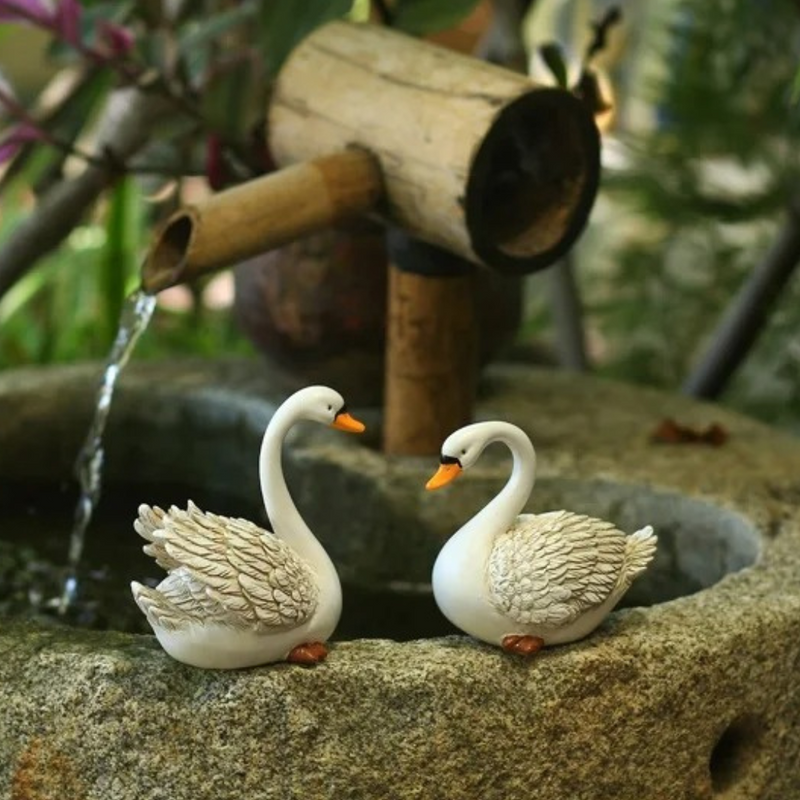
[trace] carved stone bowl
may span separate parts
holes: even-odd
[[[499,447],[447,493],[427,494],[422,488],[437,459],[387,459],[378,452],[379,414],[353,409],[371,425],[368,437],[349,437],[311,425],[296,430],[285,451],[284,468],[297,504],[338,564],[346,588],[343,627],[326,663],[314,669],[283,665],[233,672],[199,671],[172,661],[152,636],[72,628],[46,622],[0,619],[0,796],[16,800],[117,799],[267,800],[273,798],[455,798],[534,797],[544,800],[676,798],[794,798],[800,794],[800,443],[724,409],[671,395],[587,378],[507,366],[489,370],[478,416],[508,419],[527,429],[537,447],[540,474],[530,510],[564,507],[606,517],[629,531],[650,522],[660,535],[657,559],[616,612],[586,641],[547,650],[526,664],[452,632],[436,612],[428,584],[433,559],[445,538],[501,488],[510,462]],[[135,496],[135,486],[170,483],[227,496],[250,514],[260,500],[255,466],[263,429],[288,386],[253,361],[133,365],[124,377],[108,430],[108,485],[130,488],[132,507],[150,498]],[[67,479],[91,413],[97,366],[14,371],[0,375],[0,483],[54,484]],[[719,422],[730,434],[724,446],[652,444],[649,435],[666,416],[697,427]],[[136,536],[126,521],[114,535],[127,547]],[[112,603],[133,604],[126,584]]]

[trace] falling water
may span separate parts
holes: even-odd
[[[152,316],[157,298],[138,290],[128,297],[123,307],[118,332],[104,369],[96,401],[95,415],[75,465],[75,473],[80,485],[80,495],[76,508],[69,549],[67,576],[58,606],[59,613],[65,614],[76,596],[78,587],[77,573],[84,547],[86,531],[100,497],[102,480],[102,469],[104,460],[103,435],[106,426],[117,381],[139,338],[146,328]]]

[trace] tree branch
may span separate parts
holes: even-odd
[[[122,165],[148,142],[153,121],[164,109],[165,101],[157,96],[129,88],[116,91],[110,97],[101,120],[95,148],[99,161],[90,165],[78,176],[61,181],[45,193],[30,216],[20,224],[0,247],[0,299],[10,287],[35,265],[36,261],[59,245],[81,220],[87,210],[120,173],[112,164]]]
[[[745,359],[768,322],[769,316],[786,285],[800,264],[800,202],[792,200],[787,217],[773,246],[751,273],[738,291],[711,337],[711,344],[683,385],[683,394],[708,399],[717,398],[725,389],[734,373]]]

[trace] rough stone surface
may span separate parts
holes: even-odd
[[[535,797],[544,800],[726,798],[792,800],[800,795],[800,443],[723,409],[652,391],[565,375],[502,367],[491,372],[479,416],[510,419],[528,429],[538,450],[541,479],[530,506],[541,510],[562,503],[633,526],[653,521],[665,543],[638,600],[650,606],[618,611],[587,641],[545,651],[528,665],[462,636],[406,642],[367,640],[337,643],[325,664],[313,669],[284,665],[225,674],[190,669],[167,658],[152,637],[60,630],[0,621],[0,797],[15,800],[142,800],[265,800],[273,798],[456,798]],[[297,501],[345,571],[377,581],[424,582],[441,540],[498,489],[509,469],[506,457],[488,455],[450,493],[430,495],[420,489],[436,459],[386,459],[361,443],[309,425],[294,436],[285,464]],[[249,494],[258,491],[253,466],[260,436],[283,386],[258,374],[254,363],[138,365],[126,375],[111,425],[108,468],[112,478],[160,480],[184,471],[186,482]],[[95,372],[88,367],[4,373],[0,378],[0,478],[67,475],[88,420]],[[697,426],[719,421],[732,435],[722,448],[652,446],[647,436],[665,415]]]

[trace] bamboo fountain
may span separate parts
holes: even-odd
[[[396,454],[433,454],[446,434],[469,420],[474,402],[476,350],[469,264],[476,263],[507,274],[522,274],[547,267],[567,251],[585,226],[597,189],[599,173],[599,136],[590,110],[568,91],[534,85],[529,78],[382,28],[333,22],[317,30],[296,48],[277,79],[268,114],[269,145],[281,171],[216,195],[202,205],[182,208],[172,215],[157,234],[143,270],[143,287],[151,293],[237,262],[357,215],[372,215],[445,252],[418,246],[390,266],[384,450]]]
[[[446,636],[419,611],[418,596],[442,542],[468,515],[492,498],[509,472],[499,460],[434,508],[421,489],[436,460],[386,457],[436,448],[458,419],[415,421],[424,405],[472,413],[470,313],[461,262],[517,274],[545,267],[570,247],[586,221],[598,185],[598,135],[589,111],[567,92],[534,86],[524,78],[383,30],[332,22],[301,42],[280,75],[269,110],[270,145],[282,171],[178,211],[158,232],[144,271],[144,288],[153,293],[354,215],[367,214],[403,229],[426,245],[395,251],[391,280],[386,425],[403,433],[384,442],[385,453],[299,435],[284,455],[292,490],[343,576],[401,589],[413,630],[400,632],[392,615],[352,588],[345,591],[344,620],[375,622],[342,635],[325,663],[310,671],[286,665],[227,673],[191,669],[171,661],[150,637],[2,621],[0,638],[0,796],[43,800],[160,797],[225,800],[307,797],[488,798],[526,792],[541,798],[786,798],[796,796],[800,727],[796,666],[800,658],[800,525],[796,512],[800,448],[756,422],[681,397],[531,368],[493,367],[494,396],[477,410],[522,425],[540,447],[541,473],[531,511],[567,507],[630,526],[644,517],[655,526],[661,543],[652,570],[634,599],[642,607],[618,611],[587,641],[549,651],[527,665],[463,637]],[[109,427],[107,478],[127,487],[143,480],[221,491],[242,503],[259,494],[253,466],[276,388],[246,365],[218,362],[192,366],[136,365],[125,374]],[[0,493],[19,476],[57,484],[67,474],[86,428],[74,412],[89,402],[92,373],[72,367],[0,376]],[[715,450],[650,444],[647,434],[663,416],[725,425],[730,441]],[[449,265],[427,248],[449,252]]]

